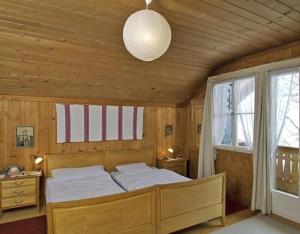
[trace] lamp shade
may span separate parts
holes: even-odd
[[[173,154],[174,153],[174,149],[172,148],[168,148],[168,152],[172,153]]]
[[[126,49],[135,57],[141,60],[146,61],[151,61],[160,57],[166,52],[169,47],[171,40],[171,29],[166,19],[158,13],[152,10],[147,9],[138,11],[129,16],[124,26],[123,31],[123,39]]]
[[[36,165],[40,164],[43,160],[43,158],[41,157],[36,157],[35,159],[35,163]]]

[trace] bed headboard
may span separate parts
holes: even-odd
[[[106,152],[107,156],[107,165],[106,170],[110,172],[117,170],[114,168],[118,165],[131,163],[144,162],[149,166],[156,166],[156,157],[154,149],[150,148],[152,149],[148,149],[128,150],[116,150],[108,151]]]
[[[105,169],[105,160],[105,152],[96,152],[94,153],[81,153],[67,154],[45,155],[45,173],[46,177],[52,177],[51,173],[53,169],[62,168],[71,168],[82,167],[98,165],[104,165]]]

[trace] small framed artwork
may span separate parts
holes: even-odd
[[[165,128],[165,134],[166,136],[174,134],[173,133],[173,126],[171,125],[166,125]]]
[[[34,147],[34,127],[32,126],[17,126],[16,129],[16,147]]]

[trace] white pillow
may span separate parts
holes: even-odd
[[[109,174],[105,171],[103,166],[88,166],[90,167],[74,168],[61,168],[52,170],[52,177],[56,179],[68,179],[73,178],[71,179],[82,178],[92,176],[106,175]]]
[[[123,174],[130,174],[142,172],[154,170],[152,168],[148,166],[144,163],[133,163],[129,164],[125,164],[116,166],[117,171]]]

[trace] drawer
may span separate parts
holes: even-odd
[[[171,161],[167,163],[167,167],[169,168],[184,167],[185,165],[185,161]]]
[[[32,178],[28,179],[16,179],[12,180],[2,181],[2,189],[13,188],[15,188],[27,186],[32,186],[36,184],[36,180],[35,178]]]
[[[34,185],[35,186],[30,186],[15,188],[8,188],[2,189],[2,197],[4,198],[8,198],[20,196],[35,194],[36,192],[36,186]]]
[[[175,172],[184,176],[186,176],[185,167],[173,167],[175,168],[171,168],[169,169]]]
[[[36,195],[34,194],[35,195],[30,195],[26,196],[13,198],[5,199],[2,200],[2,208],[10,208],[15,207],[28,205],[32,205],[36,204]]]

